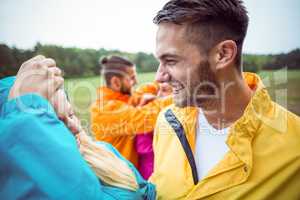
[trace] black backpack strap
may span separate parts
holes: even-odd
[[[184,150],[191,168],[192,172],[193,179],[195,186],[198,182],[198,177],[196,165],[194,158],[193,153],[190,146],[188,141],[186,137],[184,129],[182,125],[179,121],[174,114],[171,109],[168,109],[165,113],[165,117],[168,122],[175,132]]]

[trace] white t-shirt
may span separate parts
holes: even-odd
[[[216,164],[222,159],[229,149],[226,143],[227,136],[228,132],[228,128],[226,128],[219,130],[216,129],[209,124],[202,111],[199,108],[198,121],[196,137],[196,142],[195,159],[198,176],[199,181],[207,175],[209,171],[213,169]]]

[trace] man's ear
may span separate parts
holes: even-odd
[[[120,91],[121,89],[121,81],[119,77],[115,76],[113,76],[110,81],[111,90],[112,89],[115,91]]]
[[[225,69],[225,68],[234,64],[237,54],[237,47],[236,43],[232,40],[225,40],[216,45],[213,51],[212,50],[213,56],[213,61],[215,64],[215,69],[213,70],[219,71],[217,70]]]

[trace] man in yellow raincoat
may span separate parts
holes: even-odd
[[[248,20],[247,12],[241,0],[171,0],[158,13],[154,20],[158,27],[156,42],[156,54],[160,62],[156,77],[157,81],[171,84],[175,104],[165,109],[158,117],[153,141],[154,155],[154,172],[149,180],[156,185],[158,199],[241,199],[245,200],[260,199],[300,199],[300,118],[272,101],[259,77],[255,74],[242,72],[242,50],[243,42],[247,32]]]

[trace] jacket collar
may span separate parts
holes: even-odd
[[[260,78],[256,74],[252,73],[244,73],[244,78],[250,88],[255,91],[249,103],[244,111],[243,115],[230,127],[229,131],[229,135],[227,141],[227,143],[231,150],[238,156],[240,160],[247,164],[250,167],[252,167],[252,152],[250,143],[257,133],[259,128],[262,123],[262,117],[270,110],[272,106],[272,102],[270,97],[267,91]]]
[[[111,89],[105,86],[102,86],[97,89],[98,100],[108,101],[111,100],[117,100],[125,102],[127,102],[129,101],[130,97],[129,95],[125,95],[119,92],[114,91]]]

